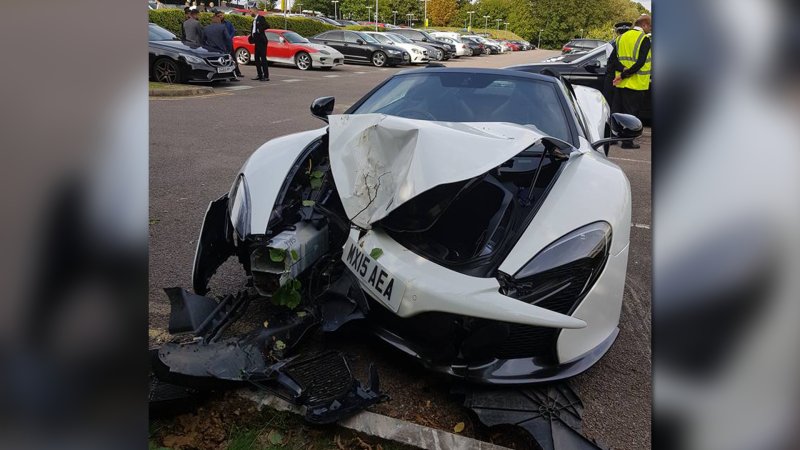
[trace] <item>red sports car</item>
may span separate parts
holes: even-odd
[[[307,39],[292,31],[276,29],[270,29],[265,31],[268,41],[267,56],[268,62],[294,65],[301,70],[316,68],[328,69],[344,63],[344,56],[337,50],[328,46],[309,42]],[[233,42],[236,59],[239,64],[247,64],[254,60],[254,45],[249,43],[247,36],[235,36]]]

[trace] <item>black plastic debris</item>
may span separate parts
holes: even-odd
[[[516,425],[526,430],[543,450],[565,450],[569,449],[592,450],[600,448],[581,434],[581,419],[583,408],[581,401],[567,384],[562,383],[547,386],[516,389],[493,389],[469,388],[466,392],[464,406],[474,411],[483,424],[490,427],[500,425]]]

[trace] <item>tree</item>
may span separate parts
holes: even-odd
[[[447,26],[453,18],[457,15],[457,5],[456,0],[430,0],[428,3],[428,15],[429,21],[432,26]]]
[[[334,7],[333,3],[329,0],[303,0],[299,3],[302,3],[302,9],[306,11],[316,11],[321,13],[327,16],[333,17],[334,13]],[[295,0],[296,2],[299,0]]]

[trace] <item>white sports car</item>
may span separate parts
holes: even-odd
[[[198,242],[193,271],[194,298],[207,294],[209,279],[226,259],[236,255],[259,298],[290,308],[302,308],[304,328],[284,338],[290,348],[313,325],[330,332],[348,322],[359,323],[388,344],[421,361],[428,368],[471,381],[494,384],[546,382],[574,376],[592,366],[610,347],[617,336],[628,257],[631,201],[629,182],[620,168],[606,158],[609,142],[640,136],[642,123],[633,116],[611,114],[602,94],[594,89],[568,85],[554,77],[508,70],[428,68],[400,72],[388,78],[341,115],[333,115],[333,97],[317,98],[310,111],[329,126],[273,139],[254,152],[236,176],[230,192],[210,204]],[[238,377],[264,368],[264,362],[253,365],[253,352],[219,369],[220,352],[272,345],[276,338],[266,337],[213,350],[214,366],[187,367],[187,358],[206,353],[186,346],[174,346],[160,353],[161,362],[177,373]]]

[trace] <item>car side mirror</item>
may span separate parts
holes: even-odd
[[[597,73],[601,67],[600,61],[596,60],[593,60],[584,66],[587,71],[593,73]]]
[[[286,43],[286,39],[282,36],[280,36],[279,39],[280,43]]]
[[[318,118],[328,123],[328,115],[332,114],[334,109],[335,99],[332,95],[327,97],[321,97],[314,100],[310,106],[310,110],[313,116]]]
[[[635,116],[621,113],[613,113],[610,118],[609,123],[611,130],[612,137],[598,140],[591,144],[592,148],[596,150],[601,146],[615,142],[622,141],[631,141],[637,137],[641,136],[643,129],[641,120]],[[608,155],[608,145],[605,149],[605,154]]]
[[[357,39],[356,42],[357,44],[362,45],[365,43],[362,39]]]

